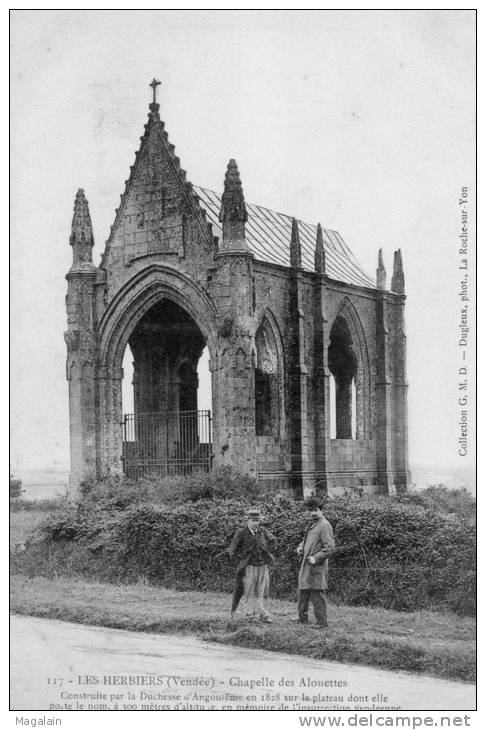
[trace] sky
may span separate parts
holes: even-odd
[[[460,260],[461,192],[467,186],[471,241],[468,254],[469,324],[473,326],[475,151],[474,13],[460,10],[318,11],[129,11],[12,11],[11,112],[11,463],[17,469],[67,467],[69,435],[67,384],[65,379],[66,277],[72,259],[69,237],[75,191],[82,186],[89,201],[95,236],[94,262],[98,264],[145,125],[153,75],[160,79],[161,116],[190,182],[221,191],[227,162],[232,156],[239,164],[246,200],[340,232],[368,274],[374,278],[380,246],[390,282],[394,249],[402,249],[405,270],[409,395],[410,463],[457,469],[474,466],[473,431],[467,456],[459,456],[459,367],[468,366],[468,421],[474,428],[474,341],[460,348]]]

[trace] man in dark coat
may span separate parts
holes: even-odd
[[[233,619],[241,596],[245,606],[245,613],[248,618],[255,618],[259,616],[261,620],[268,623],[272,622],[267,609],[267,604],[269,592],[269,565],[274,564],[275,560],[270,550],[271,544],[276,540],[271,532],[260,524],[261,516],[260,511],[252,508],[248,513],[248,520],[247,525],[236,532],[227,551],[231,559],[237,558],[235,590],[233,596],[231,615]]]
[[[302,558],[298,581],[298,619],[300,623],[308,624],[308,614],[309,600],[313,605],[316,621],[318,627],[327,628],[327,602],[326,597],[328,570],[328,557],[335,551],[335,545],[332,527],[322,513],[322,502],[316,498],[311,498],[305,503],[312,521],[307,528],[302,541],[297,548],[297,552]]]

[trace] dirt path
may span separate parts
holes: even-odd
[[[209,644],[194,637],[137,633],[15,615],[11,617],[11,710],[85,709],[248,709],[329,710],[333,709],[470,710],[475,709],[475,689],[473,685],[405,673],[397,673],[270,652]]]

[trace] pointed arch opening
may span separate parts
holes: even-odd
[[[328,358],[329,368],[332,377],[330,385],[330,437],[337,439],[357,439],[357,395],[356,382],[358,371],[358,361],[354,347],[351,333],[348,324],[342,316],[338,316],[332,326],[328,351]]]
[[[255,338],[256,355],[255,372],[255,436],[271,436],[278,437],[281,425],[281,368],[279,368],[279,351],[276,337],[269,319],[265,317],[257,330]]]
[[[125,349],[123,364],[122,404],[124,416],[123,450],[124,470],[127,475],[137,477],[150,472],[160,475],[187,474],[196,469],[208,470],[211,465],[211,419],[210,404],[212,398],[208,351],[205,339],[194,319],[180,306],[170,299],[161,299],[144,313],[131,332]]]

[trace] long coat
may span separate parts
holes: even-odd
[[[298,581],[298,588],[301,590],[311,589],[316,590],[327,590],[328,566],[328,557],[335,551],[335,545],[332,526],[323,515],[316,523],[310,525],[307,529],[304,538],[298,547],[303,549],[302,558]],[[307,561],[310,556],[314,557],[316,562],[312,565]]]

